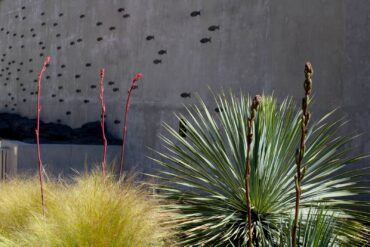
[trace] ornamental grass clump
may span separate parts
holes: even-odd
[[[132,182],[121,180],[117,182],[109,173],[105,173],[105,179],[101,180],[101,171],[93,174],[75,178],[73,183],[55,182],[48,181],[46,185],[48,195],[46,199],[48,205],[45,218],[42,217],[37,206],[40,200],[36,191],[37,185],[36,180],[20,180],[17,193],[12,200],[0,199],[0,208],[7,211],[0,212],[1,216],[5,215],[6,223],[2,220],[0,224],[2,231],[0,235],[0,246],[123,246],[156,246],[173,246],[172,237],[173,230],[167,225],[163,225],[163,220],[170,216],[162,212],[159,201],[153,198],[143,187],[136,185]],[[9,184],[1,190],[0,198],[14,193]],[[13,219],[18,222],[14,224]]]
[[[31,179],[17,179],[5,180],[0,182],[0,237],[9,237],[16,232],[25,230],[29,226],[31,219],[31,215],[34,214],[40,215],[40,210],[41,200],[40,193],[39,178],[35,177]],[[44,192],[48,197],[51,192],[57,190],[54,184],[45,183]],[[53,203],[49,202],[48,208],[54,207]]]

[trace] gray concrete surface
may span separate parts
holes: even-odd
[[[344,132],[364,133],[356,142],[356,152],[370,152],[369,129],[370,111],[370,5],[368,0],[314,0],[308,1],[298,0],[231,0],[159,0],[1,0],[0,6],[0,60],[1,74],[0,81],[0,111],[15,112],[32,118],[35,114],[36,96],[30,94],[36,91],[36,77],[45,55],[50,54],[53,61],[44,76],[51,76],[42,83],[42,120],[47,121],[60,121],[73,127],[78,127],[85,122],[98,120],[100,114],[98,90],[90,85],[98,85],[100,67],[106,67],[106,86],[107,118],[109,130],[117,136],[121,136],[122,124],[114,124],[115,120],[122,121],[122,114],[130,81],[138,71],[144,75],[138,89],[134,92],[128,127],[127,162],[141,169],[151,169],[153,163],[145,157],[151,154],[146,147],[161,148],[157,135],[162,132],[161,122],[165,121],[174,126],[179,126],[172,113],[183,109],[182,105],[194,102],[194,98],[180,98],[182,92],[198,93],[214,108],[208,86],[216,90],[221,88],[253,94],[264,92],[273,93],[279,98],[292,96],[299,101],[302,94],[303,66],[306,60],[310,60],[315,68],[314,83],[315,105],[313,111],[316,117],[334,108],[339,108],[337,116],[351,119]],[[211,25],[220,25],[220,29],[213,32],[207,31]],[[201,9],[201,16],[191,17],[190,12]],[[199,40],[210,37],[213,41],[203,44]],[[168,50],[166,55],[157,54],[160,49]],[[162,59],[160,64],[153,64],[154,59]],[[148,35],[156,36],[150,41],[145,40]],[[103,37],[99,43],[97,37]],[[127,13],[130,17],[122,18]],[[68,110],[72,115],[65,115]],[[109,80],[115,84],[108,85]]]
[[[75,175],[82,172],[89,171],[93,169],[100,169],[103,153],[103,147],[96,145],[77,145],[55,144],[41,144],[41,154],[43,163],[46,173],[52,176],[63,176],[67,177]],[[37,146],[34,144],[30,144],[14,141],[0,140],[0,147],[7,147],[7,175],[10,177],[16,174],[31,175],[36,175],[38,165],[37,152]],[[115,165],[119,159],[120,150],[120,146],[108,146],[107,153],[107,163],[110,164]],[[114,169],[117,167],[107,166],[107,170]]]

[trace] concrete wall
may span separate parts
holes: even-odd
[[[144,156],[151,154],[145,147],[159,148],[160,144],[157,135],[162,131],[161,122],[166,121],[174,126],[178,125],[171,112],[183,110],[182,104],[195,102],[194,98],[183,98],[179,95],[184,92],[198,93],[213,107],[210,94],[207,87],[240,90],[252,94],[273,92],[279,99],[289,95],[299,100],[302,94],[303,68],[305,60],[310,60],[315,68],[314,83],[315,104],[314,117],[339,106],[338,115],[351,119],[345,130],[365,133],[357,142],[357,152],[369,151],[370,87],[370,5],[368,0],[314,0],[308,1],[298,0],[202,0],[32,0],[1,0],[0,5],[0,74],[0,111],[16,112],[29,117],[35,116],[36,92],[35,79],[45,56],[50,53],[52,61],[45,75],[42,88],[42,117],[44,121],[61,122],[76,128],[87,121],[99,120],[100,110],[97,85],[99,80],[99,69],[104,66],[106,70],[106,91],[108,127],[115,135],[120,136],[122,127],[121,117],[130,81],[138,71],[144,74],[138,90],[134,91],[128,129],[127,162],[134,166],[150,168],[152,163]],[[201,16],[191,17],[190,12],[201,10]],[[208,31],[211,25],[220,25],[220,30]],[[204,38],[211,38],[211,42],[203,44],[199,41]],[[158,51],[167,49],[167,54],[159,55]],[[162,63],[154,64],[155,59],[160,59]],[[153,34],[154,40],[145,39]]]
[[[95,145],[75,145],[53,144],[41,144],[41,150],[42,162],[47,174],[54,177],[55,175],[68,177],[71,175],[75,175],[79,172],[95,169],[100,169],[103,153],[103,147]],[[16,174],[31,175],[36,175],[38,161],[37,156],[37,146],[34,144],[29,144],[16,141],[6,141],[2,140],[0,143],[0,149],[6,147],[7,154],[5,163],[7,163],[5,171],[8,178]],[[118,170],[118,166],[120,150],[120,146],[108,146],[107,151],[107,163],[109,164],[106,169],[110,171],[112,169]]]

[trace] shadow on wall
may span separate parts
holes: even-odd
[[[58,144],[73,144],[96,145],[102,144],[101,133],[101,126],[99,121],[86,123],[79,128],[74,129],[66,125],[55,123],[48,123],[40,122],[40,143]],[[36,120],[23,117],[17,114],[4,113],[0,113],[0,138],[20,141],[28,143],[35,143],[35,132]],[[110,145],[122,145],[122,140],[116,138],[106,131],[106,135]]]

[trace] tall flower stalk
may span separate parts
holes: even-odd
[[[37,121],[36,125],[37,125],[35,130],[37,147],[38,166],[38,170],[40,183],[41,196],[42,210],[42,215],[45,216],[45,206],[44,195],[43,180],[44,182],[43,173],[43,166],[41,158],[40,145],[39,137],[40,127],[40,123],[41,103],[41,97],[40,99],[41,93],[41,82],[42,76],[45,71],[47,66],[50,62],[50,56],[47,56],[43,64],[42,68],[38,76],[37,85]]]
[[[128,95],[125,108],[124,123],[123,133],[122,144],[121,152],[120,169],[120,176],[122,175],[124,166],[124,156],[125,146],[127,127],[127,122],[129,110],[130,103],[130,99],[132,94],[132,91],[136,89],[138,86],[137,87],[137,82],[141,79],[142,75],[141,73],[138,73],[133,80],[130,87],[128,91]]]
[[[302,170],[302,161],[304,156],[305,148],[305,141],[308,130],[307,126],[311,117],[311,113],[308,110],[308,106],[310,102],[310,98],[312,89],[312,82],[313,68],[310,62],[306,62],[304,71],[305,75],[305,79],[304,84],[305,96],[302,100],[302,108],[301,127],[300,125],[301,130],[300,145],[296,152],[295,156],[296,162],[295,188],[296,192],[295,211],[294,225],[292,231],[292,246],[297,247],[297,232],[299,225],[299,213],[300,199],[302,192],[301,187],[304,176],[307,168],[304,166]]]
[[[103,67],[100,72],[100,99],[102,111],[101,114],[101,123],[102,135],[104,146],[104,150],[102,164],[101,162],[102,173],[103,179],[105,175],[106,156],[107,150],[107,141],[105,133],[105,111],[104,92],[104,77],[105,71]]]
[[[245,175],[245,191],[247,208],[248,232],[248,247],[252,247],[253,232],[252,223],[251,203],[250,194],[250,176],[251,172],[250,161],[251,146],[253,139],[253,124],[256,117],[258,107],[261,101],[261,96],[257,95],[253,98],[253,99],[252,103],[250,107],[250,116],[247,121],[248,132],[247,137],[247,151]]]

